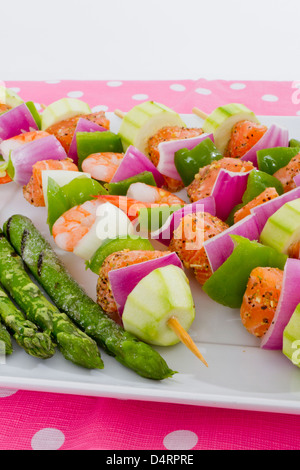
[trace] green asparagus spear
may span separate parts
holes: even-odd
[[[43,287],[56,306],[67,313],[80,327],[111,355],[124,365],[130,368],[143,377],[160,380],[170,377],[175,373],[168,366],[163,358],[149,345],[139,340],[134,336],[126,331],[106,315],[98,304],[93,301],[70,275],[50,245],[43,237],[33,224],[30,219],[21,215],[13,215],[4,225],[4,231],[17,252],[21,255],[25,263],[33,275]]]
[[[55,349],[50,336],[47,332],[42,332],[38,330],[37,326],[30,321],[26,319],[24,315],[13,303],[0,285],[0,316],[3,322],[12,334],[17,343],[29,354],[35,357],[45,359],[52,357],[55,353]]]
[[[0,354],[7,355],[11,355],[13,351],[13,348],[10,334],[7,330],[4,324],[0,323]],[[0,300],[1,302],[1,298],[0,296]]]
[[[57,344],[64,357],[78,365],[88,368],[104,368],[96,342],[79,329],[69,318],[65,313],[59,311],[43,294],[39,287],[33,283],[31,279],[25,270],[22,259],[14,250],[2,232],[0,234],[0,282],[23,311],[25,312],[28,319],[40,327],[41,329],[50,333]]]

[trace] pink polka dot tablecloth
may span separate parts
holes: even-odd
[[[96,397],[18,390],[9,390],[1,387],[0,376],[0,450],[187,450],[219,450],[224,449],[245,450],[251,449],[296,450],[300,448],[300,416],[289,414],[269,413],[163,403],[145,402]],[[147,100],[153,100],[165,104],[180,113],[191,113],[194,106],[201,108],[204,112],[209,113],[216,107],[230,102],[243,103],[259,115],[300,116],[300,82],[280,82],[232,81],[201,79],[197,80],[163,81],[62,81],[58,80],[22,82],[16,81],[6,82],[6,86],[12,88],[25,100],[33,100],[39,108],[65,96],[83,99],[94,110],[113,111],[117,108],[127,111],[140,102]]]

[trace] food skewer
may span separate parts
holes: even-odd
[[[120,118],[123,119],[126,113],[118,109],[117,108],[114,112],[115,115]]]
[[[193,107],[192,112],[192,113],[196,115],[204,120],[206,120],[208,116],[208,114],[207,114],[198,108],[197,107]]]
[[[167,324],[173,331],[177,336],[182,343],[197,357],[208,367],[208,365],[206,361],[194,342],[186,330],[182,326],[176,317],[173,317],[168,320]],[[121,119],[125,118],[126,113],[119,109],[116,109],[114,112],[115,115]]]
[[[183,344],[197,357],[208,367],[208,364],[202,355],[194,342],[190,336],[187,332],[181,325],[177,319],[176,317],[172,317],[168,320],[167,324],[174,332],[178,337]]]
[[[99,276],[97,286],[97,302],[110,317],[124,326],[125,330],[135,334],[144,341],[159,346],[168,346],[176,344],[180,341],[187,347],[207,366],[207,363],[190,336],[187,332],[195,317],[195,311],[192,298],[187,279],[183,272],[181,262],[175,253],[149,250],[147,246],[141,250],[135,250],[133,246],[129,250],[124,249],[112,251],[102,261],[100,256],[97,272]],[[124,280],[130,277],[134,279],[138,271],[140,279],[135,286],[128,287]],[[151,299],[152,293],[158,285],[160,288],[153,306]],[[176,295],[176,291],[182,292],[181,296]],[[98,253],[102,253],[100,247]],[[174,290],[173,295],[169,293]],[[143,269],[143,276],[140,275]]]

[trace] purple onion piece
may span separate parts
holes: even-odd
[[[159,258],[117,269],[109,271],[109,279],[113,295],[118,308],[119,315],[122,315],[126,301],[128,296],[140,281],[154,270],[160,268],[170,265],[174,265],[178,267],[182,268],[182,264],[176,253],[170,253]]]
[[[56,137],[50,134],[49,136],[41,138],[21,146],[11,152],[10,157],[10,161],[14,168],[14,175],[13,180],[20,185],[27,185],[31,177],[33,165],[39,161],[48,160],[63,160],[67,158],[67,155],[64,149]]]
[[[107,129],[87,119],[81,118],[79,118],[71,143],[68,154],[68,157],[72,159],[75,164],[79,164],[78,163],[77,144],[76,137],[77,132],[102,132],[107,131]]]
[[[164,184],[164,178],[155,166],[146,155],[145,155],[132,145],[127,148],[127,149],[123,158],[118,168],[111,181],[112,183],[121,181],[138,174],[143,172],[148,171],[152,173],[158,187],[162,187]]]

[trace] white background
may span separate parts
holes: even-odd
[[[47,0],[0,0],[0,37],[1,53],[0,80],[100,79],[195,79],[199,78],[218,79],[300,80],[300,0],[157,0]]]

